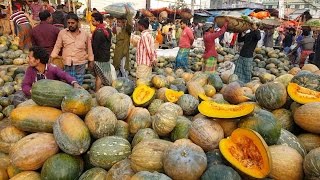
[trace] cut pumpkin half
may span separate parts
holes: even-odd
[[[237,105],[221,104],[211,101],[203,101],[199,104],[198,108],[199,112],[204,115],[209,117],[218,118],[235,118],[247,115],[254,111],[255,105],[251,103],[244,103]]]
[[[299,84],[293,83],[289,83],[289,84],[287,87],[287,91],[289,95],[294,101],[298,103],[303,104],[314,102],[320,102],[320,92],[309,89],[298,85]]]
[[[176,103],[183,94],[184,96],[184,92],[182,91],[176,91],[171,89],[167,89],[165,92],[165,96],[167,101],[169,102]]]
[[[205,94],[204,93],[200,93],[198,96],[199,100],[202,101],[212,101],[213,99]]]
[[[138,85],[140,86],[136,87],[133,93],[132,97],[133,101],[136,106],[146,106],[151,103],[155,95],[155,89],[150,87],[146,85]]]
[[[219,148],[221,152],[225,159],[229,162],[236,168],[242,172],[252,177],[257,178],[264,178],[270,173],[271,169],[271,156],[267,145],[261,136],[256,132],[252,130],[243,128],[238,128],[232,132],[231,136],[227,138],[221,140],[219,144]]]

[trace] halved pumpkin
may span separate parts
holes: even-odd
[[[211,101],[214,100],[210,97],[209,97],[205,94],[202,93],[198,95],[198,99],[201,101]]]
[[[301,86],[295,83],[289,83],[289,85],[287,87],[287,91],[290,97],[296,102],[301,103],[299,104],[304,104],[312,102],[320,102],[320,92],[309,89]]]
[[[169,102],[176,103],[179,99],[184,93],[183,91],[177,91],[170,89],[166,89],[165,94],[166,100]]]
[[[146,106],[150,104],[153,99],[155,95],[155,89],[150,87],[146,85],[138,85],[140,86],[136,87],[133,93],[132,97],[133,101],[136,106]]]
[[[220,118],[234,118],[244,116],[254,111],[255,105],[251,103],[243,103],[238,105],[220,104],[217,103],[212,101],[203,101],[199,104],[198,108],[199,112],[204,115],[209,117]]]
[[[271,156],[267,145],[261,136],[256,132],[252,130],[243,128],[239,128],[232,132],[230,137],[221,140],[219,144],[219,148],[221,152],[225,159],[229,161],[233,166],[242,172],[252,177],[257,178],[264,178],[270,173],[271,169]]]

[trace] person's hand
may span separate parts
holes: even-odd
[[[89,69],[92,70],[93,70],[94,66],[94,61],[89,61],[88,66]]]
[[[76,81],[73,85],[73,87],[79,89],[83,89],[82,85],[81,87]]]

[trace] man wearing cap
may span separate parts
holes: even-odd
[[[213,28],[212,23],[206,23],[204,27],[204,31],[205,31],[203,39],[204,39],[205,51],[203,57],[205,59],[205,63],[203,67],[202,71],[208,73],[213,73],[216,71],[217,63],[217,57],[218,55],[216,51],[215,44],[215,39],[222,35],[226,31],[228,23],[227,20],[223,26],[220,30],[215,32]]]

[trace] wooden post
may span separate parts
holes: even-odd
[[[74,13],[77,14],[75,3],[76,2],[72,2],[73,10]]]
[[[71,5],[70,0],[68,0],[68,10],[70,13],[71,9]]]

